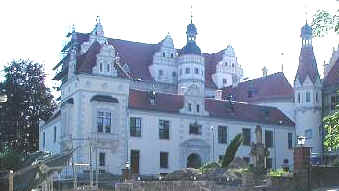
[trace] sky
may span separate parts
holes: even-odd
[[[182,48],[186,42],[186,26],[190,21],[191,11],[193,16],[193,22],[198,30],[197,43],[203,52],[212,53],[225,49],[229,44],[233,46],[239,63],[244,68],[244,77],[251,79],[262,76],[262,68],[266,65],[269,74],[281,71],[281,65],[284,65],[284,74],[292,85],[298,65],[301,45],[300,31],[307,19],[310,24],[313,14],[319,9],[324,9],[333,12],[339,7],[339,1],[333,0],[286,0],[282,1],[262,0],[253,1],[237,0],[211,0],[207,1],[187,0],[154,0],[134,1],[130,0],[92,1],[83,0],[75,1],[67,0],[49,1],[45,0],[23,1],[0,1],[0,16],[1,20],[0,67],[15,59],[29,59],[44,64],[50,88],[55,85],[51,80],[55,73],[52,69],[61,59],[60,51],[67,40],[66,35],[74,24],[77,32],[89,33],[95,26],[96,16],[100,16],[106,37],[146,43],[159,43],[169,32],[172,37],[176,48]],[[339,35],[329,34],[325,37],[313,39],[313,44],[319,71],[322,75],[324,61],[328,62],[331,56],[333,47],[338,47]]]

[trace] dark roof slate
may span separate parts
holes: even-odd
[[[240,82],[237,86],[233,87],[228,87],[223,89],[223,98],[227,98],[228,96],[232,95],[233,100],[243,102],[249,102],[249,103],[253,102],[269,100],[276,99],[293,99],[294,95],[294,91],[292,87],[282,72],[278,72],[265,77],[261,77],[256,79],[250,80],[244,82]],[[249,96],[249,91],[253,95]]]
[[[319,76],[317,65],[312,46],[306,46],[301,48],[301,51],[299,59],[299,64],[295,79],[299,79],[300,83],[303,83],[307,76],[309,76],[310,80],[314,83]]]
[[[323,86],[324,88],[339,84],[339,58],[331,69],[328,74],[324,79],[323,82]]]

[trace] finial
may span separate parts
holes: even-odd
[[[266,77],[267,75],[268,70],[267,69],[265,65],[262,69],[263,75],[263,77]]]
[[[72,28],[72,33],[76,32],[75,31],[75,25],[73,23]]]
[[[192,4],[191,7],[191,25],[192,23],[192,17],[193,19],[192,10]]]
[[[284,71],[284,64],[282,62],[281,69],[282,74]],[[281,54],[282,58],[284,56],[284,55],[283,51]],[[284,59],[282,59],[282,60],[283,60]]]
[[[99,24],[101,23],[100,18],[100,16],[97,16],[96,19],[96,23]]]

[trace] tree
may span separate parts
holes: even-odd
[[[9,146],[16,149],[16,151],[23,152],[32,152],[38,150],[38,137],[39,119],[46,120],[51,116],[53,111],[57,107],[50,92],[50,89],[46,87],[45,82],[46,75],[41,64],[28,60],[15,60],[4,67],[5,79],[0,85],[7,95],[7,101],[1,105],[0,114],[1,142],[5,142]]]
[[[321,37],[325,36],[328,32],[333,30],[334,28],[334,32],[337,34],[339,34],[339,11],[338,9],[334,15],[333,15],[329,12],[325,10],[318,10],[314,16],[313,15],[312,27],[313,31],[313,35],[317,37]]]
[[[324,127],[326,134],[324,138],[324,146],[325,150],[329,151],[333,151],[338,149],[339,147],[339,105],[337,105],[336,110],[332,113],[327,116],[323,119]]]
[[[223,157],[222,164],[222,168],[227,168],[227,167],[233,160],[238,149],[243,141],[243,137],[241,133],[237,135],[232,139],[232,140],[230,144],[227,148],[225,152],[224,159]]]

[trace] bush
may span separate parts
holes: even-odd
[[[205,172],[210,169],[220,168],[221,166],[219,163],[215,162],[210,162],[212,163],[207,163],[205,164],[201,167],[200,168],[201,172]]]
[[[291,173],[282,169],[278,169],[276,170],[270,170],[268,174],[268,175],[274,177],[289,176],[293,175]]]
[[[336,158],[333,162],[333,164],[332,165],[336,167],[339,167],[339,158]]]

